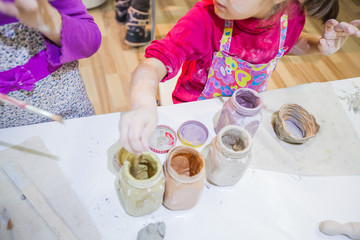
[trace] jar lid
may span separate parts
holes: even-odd
[[[185,122],[179,127],[179,128],[177,133],[180,140],[183,144],[188,146],[195,147],[199,147],[203,145],[206,141],[208,137],[208,130],[206,126],[200,122],[198,121],[193,120]]]
[[[160,153],[161,154],[166,153],[176,144],[176,140],[177,140],[175,131],[171,128],[165,125],[159,125],[155,130],[150,139],[149,145],[149,149],[154,152],[156,153]]]

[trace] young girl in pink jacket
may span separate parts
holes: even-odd
[[[138,154],[148,149],[148,141],[157,124],[157,108],[155,96],[159,82],[168,80],[176,75],[182,65],[182,73],[178,80],[174,91],[172,95],[174,103],[193,101],[207,99],[219,96],[231,96],[236,89],[244,87],[253,89],[259,92],[266,90],[269,77],[283,55],[288,54],[294,55],[317,54],[329,55],[339,50],[349,35],[360,37],[360,32],[356,26],[360,24],[360,20],[356,20],[350,23],[338,23],[335,19],[338,13],[339,7],[337,0],[323,1],[306,0],[302,3],[297,0],[204,0],[197,3],[170,31],[164,39],[154,41],[146,50],[145,54],[146,58],[136,69],[131,78],[130,94],[131,110],[123,113],[120,122],[121,142],[126,149]],[[305,10],[312,16],[322,19],[325,23],[325,30],[323,36],[317,36],[302,32],[305,22]]]

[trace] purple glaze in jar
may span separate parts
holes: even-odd
[[[252,137],[255,135],[256,130],[257,130],[262,119],[262,115],[261,111],[262,107],[262,100],[260,94],[254,90],[247,88],[240,88],[224,103],[219,119],[215,128],[215,132],[218,134],[223,127],[227,125],[236,125],[244,128],[250,133]]]

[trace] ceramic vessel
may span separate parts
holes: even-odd
[[[278,113],[275,118],[273,126],[278,138],[286,142],[290,143],[301,144],[307,141],[311,138],[315,136],[319,132],[320,126],[316,122],[315,117],[309,113],[303,108],[299,105],[295,104],[284,104],[280,109]]]

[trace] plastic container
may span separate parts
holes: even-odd
[[[134,158],[125,160],[119,174],[119,193],[121,203],[124,209],[129,215],[136,216],[143,216],[151,213],[158,209],[162,204],[163,197],[165,186],[165,180],[161,163],[157,156],[149,152],[145,152],[138,158]]]
[[[228,125],[221,129],[218,135],[214,137],[210,144],[208,153],[206,159],[206,173],[208,181],[213,184],[220,186],[228,186],[236,184],[241,178],[250,164],[251,154],[252,138],[248,131],[241,127],[234,125]]]
[[[154,152],[159,154],[163,154],[168,152],[171,148],[175,146],[177,140],[175,131],[171,128],[165,125],[160,125],[156,127],[156,128],[150,139],[149,145],[149,149]]]
[[[215,128],[215,132],[218,134],[223,127],[227,125],[236,125],[245,128],[253,137],[257,130],[262,119],[262,115],[261,111],[262,107],[262,100],[260,94],[254,90],[247,88],[239,88],[224,104],[220,116]]]
[[[171,150],[168,154],[166,162],[164,164],[165,182],[165,191],[163,205],[169,209],[174,210],[182,210],[189,209],[195,206],[199,199],[202,193],[206,179],[205,170],[205,162],[203,156],[196,150],[190,147],[184,146],[177,146]]]
[[[185,145],[188,146],[196,148],[202,146],[206,141],[208,137],[208,130],[206,126],[200,122],[198,121],[193,120],[185,122],[179,127],[177,134],[178,133],[179,140]]]

